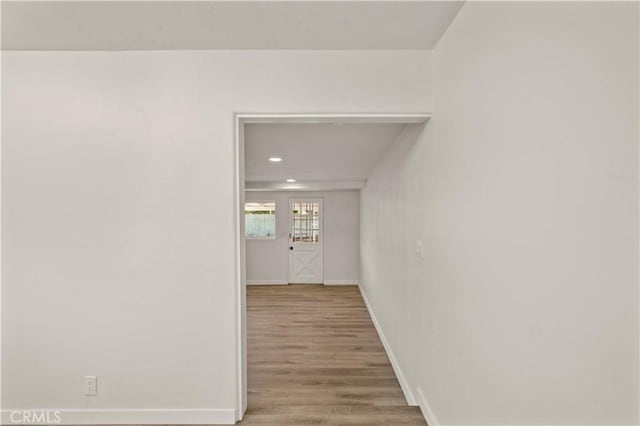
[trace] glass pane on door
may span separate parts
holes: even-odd
[[[320,203],[316,202],[292,202],[292,236],[293,242],[297,242],[320,243],[320,215]]]

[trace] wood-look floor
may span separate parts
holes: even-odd
[[[290,285],[286,286],[249,286],[247,290],[248,362],[248,408],[241,425],[426,425],[418,407],[408,406],[361,296],[357,286]]]

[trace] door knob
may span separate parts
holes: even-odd
[[[291,250],[293,250],[293,247],[291,246],[288,248]]]

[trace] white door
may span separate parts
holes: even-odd
[[[323,283],[323,246],[322,223],[322,198],[311,198],[299,199],[289,199],[290,224],[289,243],[289,270],[288,283]]]

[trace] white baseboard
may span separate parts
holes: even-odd
[[[418,404],[426,421],[429,426],[439,426],[440,424],[437,419],[431,407],[428,403],[420,387],[417,387]]]
[[[386,338],[377,319],[370,303],[361,285],[358,285],[359,289],[368,311],[389,359],[395,373],[397,377],[405,397],[409,405],[413,406],[417,405],[415,398],[395,357],[389,343]]]
[[[359,285],[359,282],[355,280],[325,280],[323,285]]]
[[[28,409],[12,410],[2,409],[2,425],[21,424],[55,424],[55,412],[59,412],[59,424],[77,425],[84,424],[88,425],[97,424],[187,424],[236,424],[236,409],[230,409]],[[25,412],[34,413],[42,419],[49,413],[49,419],[44,421],[38,421],[30,423],[25,421],[17,422]],[[20,414],[14,414],[17,410]]]
[[[276,280],[247,280],[246,283],[248,285],[288,285],[288,281]],[[323,285],[359,285],[359,282],[355,280],[325,280]]]

